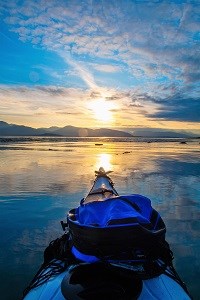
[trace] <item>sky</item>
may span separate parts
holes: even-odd
[[[102,127],[122,129],[147,128],[158,128],[170,130],[187,130],[193,132],[200,131],[200,1],[116,0],[58,0],[30,0],[10,1],[0,0],[0,120],[10,123],[35,127],[65,126],[69,125],[93,128]]]

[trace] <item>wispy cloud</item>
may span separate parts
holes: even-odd
[[[32,87],[20,86],[15,86],[9,87],[5,85],[0,86],[1,95],[0,100],[1,114],[12,115],[16,113],[16,108],[22,114],[39,115],[43,114],[78,115],[85,118],[85,121],[89,121],[92,116],[89,112],[86,104],[90,101],[101,98],[103,94],[105,101],[110,101],[115,102],[117,109],[113,109],[113,112],[130,112],[130,106],[133,106],[139,110],[135,110],[135,114],[140,113],[141,103],[133,97],[133,92],[118,91],[114,89],[105,89],[85,90],[81,89],[52,86],[36,86]]]
[[[119,66],[115,65],[108,65],[102,64],[96,65],[98,64],[93,64],[93,67],[95,70],[107,73],[114,73],[119,71],[122,69]]]
[[[131,73],[137,77],[159,77],[164,75],[168,77],[173,76],[175,71],[179,80],[187,80],[189,75],[188,72],[197,73],[196,67],[192,62],[196,57],[198,53],[198,45],[194,41],[194,36],[198,34],[199,24],[198,20],[199,6],[194,4],[180,4],[160,2],[160,3],[147,2],[135,3],[127,1],[126,3],[119,1],[103,1],[99,2],[95,1],[83,1],[85,2],[74,1],[66,4],[61,1],[53,1],[36,3],[30,0],[27,5],[25,1],[23,5],[19,6],[13,2],[11,7],[6,8],[10,16],[4,20],[11,26],[11,30],[17,33],[21,40],[33,43],[61,53],[66,62],[79,71],[80,74],[91,87],[95,86],[94,80],[88,70],[75,60],[73,56],[88,55],[98,58],[112,58],[115,62],[127,64]],[[115,65],[111,64],[104,67],[95,65],[96,69],[106,72],[114,71]],[[188,52],[192,53],[190,59],[185,58]],[[190,70],[185,70],[185,63],[190,66]]]
[[[53,78],[58,80],[64,87],[48,86],[37,86],[30,88],[23,86],[9,88],[4,86],[0,103],[4,113],[11,111],[10,105],[16,106],[18,102],[22,112],[26,113],[30,110],[39,113],[54,111],[61,115],[62,111],[69,115],[76,109],[75,113],[81,111],[86,119],[86,107],[82,104],[94,99],[103,97],[107,101],[115,101],[121,109],[121,118],[133,114],[143,115],[145,119],[160,121],[160,120],[198,122],[199,118],[197,113],[199,100],[199,65],[200,61],[199,50],[199,35],[200,25],[199,21],[200,7],[196,1],[180,1],[180,3],[163,1],[95,1],[87,0],[81,2],[77,0],[67,2],[54,0],[46,1],[25,1],[17,2],[13,0],[1,3],[2,15],[5,23],[10,31],[16,34],[22,43],[28,43],[38,49],[43,49],[56,53],[63,61],[63,69],[59,71],[48,66],[38,66],[38,68]],[[85,89],[76,87],[71,88],[67,80],[69,76],[81,80],[84,84]],[[33,84],[38,84],[37,70],[35,67],[30,76]]]

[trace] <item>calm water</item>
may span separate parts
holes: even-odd
[[[185,144],[180,144],[180,140],[153,140],[150,144],[144,139],[48,139],[43,138],[9,139],[0,139],[0,228],[0,300],[11,300],[20,299],[22,291],[33,276],[42,261],[43,250],[51,240],[62,234],[61,226],[59,222],[65,218],[66,213],[69,209],[77,206],[81,198],[86,195],[94,179],[94,170],[102,166],[107,170],[113,170],[112,178],[116,188],[120,194],[135,193],[143,194],[151,199],[153,205],[161,214],[167,224],[167,237],[175,256],[174,265],[196,300],[200,298],[200,199],[199,183],[200,167],[200,149],[199,140],[190,140]],[[104,145],[98,146],[94,143],[99,141]]]

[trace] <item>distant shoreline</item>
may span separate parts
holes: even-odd
[[[0,136],[0,143],[3,144],[9,143],[28,142],[60,142],[78,142],[82,141],[87,142],[96,142],[94,141],[100,142],[98,141],[105,142],[143,142],[150,143],[169,142],[176,142],[185,143],[193,141],[199,141],[200,137],[190,137],[186,138],[180,137],[145,137],[141,136],[125,137],[65,137],[61,136],[57,137],[51,136]]]

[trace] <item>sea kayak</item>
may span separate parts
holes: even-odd
[[[95,300],[102,299],[107,300],[116,299],[162,300],[175,299],[182,300],[191,299],[185,284],[181,280],[172,263],[173,254],[165,238],[166,229],[165,224],[158,212],[152,207],[150,199],[139,194],[119,195],[109,175],[110,172],[106,172],[101,168],[95,172],[95,181],[88,195],[81,200],[79,207],[70,210],[67,216],[67,221],[61,223],[62,227],[65,232],[62,236],[51,242],[44,252],[44,262],[24,293],[24,300],[52,300],[76,300],[80,299]]]

